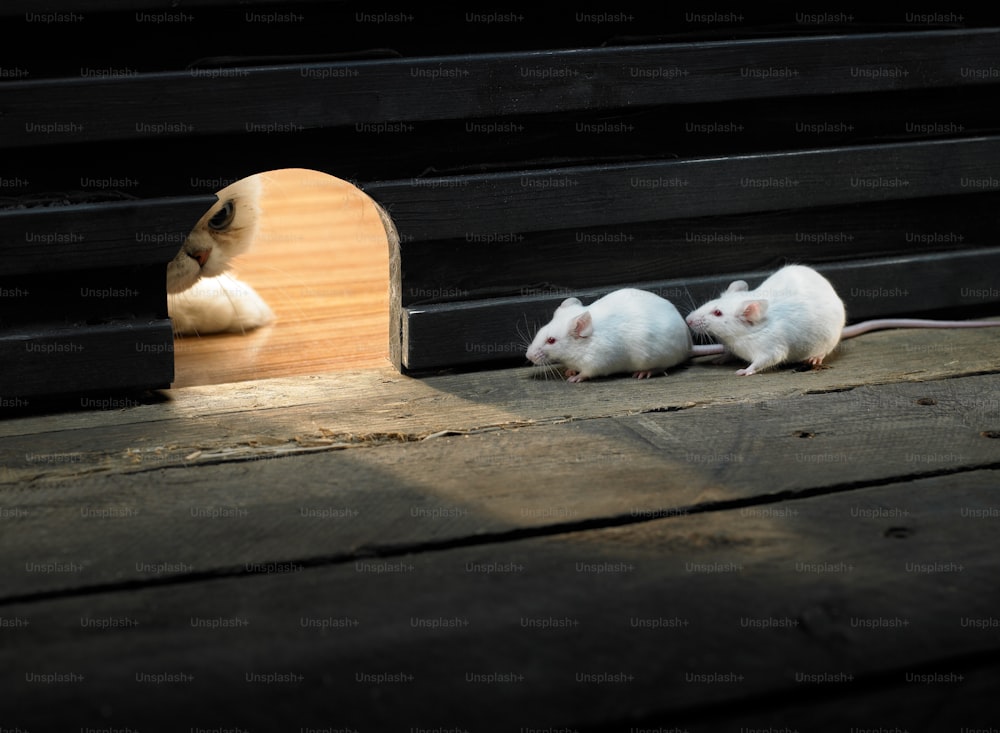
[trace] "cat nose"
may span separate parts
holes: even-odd
[[[202,251],[190,252],[186,253],[198,262],[200,267],[203,267],[207,261],[210,255],[210,250],[200,250]]]

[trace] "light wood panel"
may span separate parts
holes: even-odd
[[[388,354],[388,249],[386,236],[372,202],[350,183],[314,171],[291,169],[265,173],[260,233],[251,250],[236,260],[233,273],[253,286],[276,312],[276,322],[253,333],[179,337],[175,340],[175,387],[332,372],[386,365]]]

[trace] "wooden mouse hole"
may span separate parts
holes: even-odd
[[[333,372],[385,366],[389,352],[388,244],[386,235],[372,200],[351,184],[324,173],[305,169],[281,169],[258,174],[262,179],[259,230],[249,251],[232,260],[231,274],[255,288],[277,316],[272,324],[251,332],[174,336],[175,387],[181,387]]]

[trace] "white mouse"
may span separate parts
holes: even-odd
[[[749,290],[746,281],[734,281],[720,297],[705,304],[687,316],[686,323],[696,333],[710,336],[724,345],[726,356],[734,355],[749,362],[748,366],[737,371],[737,375],[751,375],[787,362],[804,362],[818,367],[840,341],[871,331],[895,328],[956,328],[1000,326],[1000,321],[941,321],[921,319],[885,319],[865,321],[845,328],[845,309],[831,282],[810,267],[790,264],[770,276],[755,290]]]
[[[568,298],[557,308],[551,321],[538,331],[526,353],[527,358],[536,365],[562,364],[569,381],[579,382],[596,377],[631,371],[636,378],[650,378],[655,372],[665,370],[687,360],[693,355],[716,354],[722,352],[719,346],[692,347],[691,334],[680,314],[672,303],[651,292],[628,288],[611,292],[585,307],[578,298]]]

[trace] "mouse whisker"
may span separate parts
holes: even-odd
[[[685,310],[688,314],[697,309],[698,305],[693,296],[688,286],[684,285],[684,304],[686,305]]]
[[[548,381],[554,379],[559,380],[563,380],[564,376],[561,365],[553,362],[547,362],[536,366],[534,377]]]
[[[520,345],[524,348],[525,352],[531,344],[534,338],[533,334],[538,332],[538,327],[537,322],[534,327],[528,322],[527,315],[525,315],[523,321],[523,326],[525,330],[522,330],[522,324],[519,320],[515,326]]]

